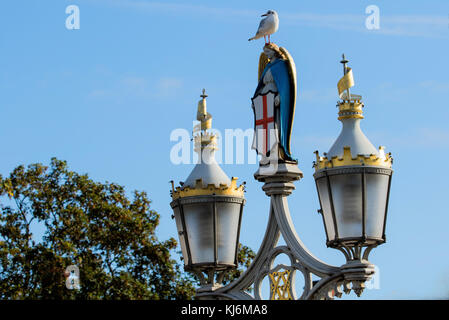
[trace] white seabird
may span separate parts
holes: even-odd
[[[268,35],[268,43],[270,43],[270,36],[278,30],[279,24],[279,20],[277,12],[273,10],[268,10],[267,13],[266,13],[261,16],[266,18],[262,19],[260,23],[257,31],[255,36],[247,40],[249,41],[261,38],[263,36],[265,40],[265,43],[267,43],[266,38]]]

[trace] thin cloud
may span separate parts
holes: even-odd
[[[251,10],[211,7],[203,5],[197,5],[177,3],[135,0],[100,0],[98,1],[107,5],[119,6],[124,8],[135,9],[151,13],[159,13],[164,12],[173,14],[192,15],[198,16],[198,15],[211,17],[212,16],[216,17],[219,16],[228,18],[231,17],[253,17],[258,14],[260,15],[260,11]]]
[[[88,94],[88,98],[99,99],[112,99],[116,101],[125,101],[126,99],[133,98],[142,99],[146,100],[157,97],[161,97],[174,96],[184,85],[182,78],[172,77],[162,77],[156,80],[150,80],[142,76],[128,75],[121,75],[115,77],[108,86],[101,88],[93,88]]]
[[[294,141],[300,145],[309,147],[308,148],[308,149],[319,150],[326,150],[330,148],[331,146],[335,141],[337,137],[338,136],[322,136],[318,135],[314,134],[316,135],[303,135],[295,138]]]
[[[324,103],[333,102],[333,101],[338,99],[337,88],[335,87],[336,88],[314,89],[307,89],[300,91],[299,92],[299,96],[300,102],[305,101],[303,102]]]
[[[123,87],[128,91],[136,93],[142,93],[148,90],[148,86],[147,81],[146,79],[142,77],[132,76],[124,76],[120,81]]]
[[[283,14],[282,17],[287,24],[334,29],[335,30],[344,30],[358,32],[396,36],[424,37],[429,38],[449,38],[449,21],[446,16],[436,15],[383,15],[380,10],[380,29],[374,30],[368,30],[365,26],[365,21],[368,15],[340,14],[331,14],[295,13]]]
[[[394,153],[395,148],[410,148],[414,149],[419,148],[422,150],[425,149],[440,150],[449,148],[449,129],[433,127],[422,127],[418,128],[410,129],[398,132],[396,131],[384,132],[386,131],[378,132],[370,132],[370,141],[388,141],[387,150],[390,149]]]
[[[449,129],[444,128],[419,128],[418,131],[418,135],[416,138],[417,144],[428,147],[440,147],[449,148]]]
[[[370,34],[375,34],[393,36],[422,37],[429,38],[449,38],[449,21],[447,16],[439,15],[384,15],[381,7],[380,12],[380,29],[376,30],[368,30],[365,26],[365,21],[368,16],[364,12],[360,14],[333,14],[311,13],[279,12],[281,23],[288,25],[321,28],[344,31],[360,32]],[[155,13],[180,14],[196,17],[232,19],[244,23],[253,22],[260,14],[260,10],[238,9],[201,5],[139,0],[98,0],[97,2],[106,5],[118,6],[124,8],[137,10],[140,12]]]
[[[182,79],[174,77],[164,77],[160,79],[159,80],[157,86],[158,91],[158,95],[163,96],[173,95],[178,90],[183,87],[183,83]]]
[[[419,86],[423,89],[427,90],[434,93],[446,93],[446,95],[449,91],[449,82],[441,82],[432,80],[428,80],[420,83]]]

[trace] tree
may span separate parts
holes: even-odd
[[[113,183],[101,183],[93,181],[86,174],[82,175],[68,170],[67,163],[53,158],[49,167],[38,164],[19,166],[6,178],[0,177],[0,299],[191,299],[194,294],[194,279],[183,272],[181,267],[170,254],[178,246],[174,238],[163,241],[157,239],[155,232],[159,222],[159,215],[150,208],[150,202],[145,192],[134,191],[131,201],[127,198],[124,187]],[[66,287],[67,268],[73,265],[79,268],[80,289],[70,290]],[[240,256],[241,267],[248,265],[254,254],[249,248],[242,246]],[[32,229],[35,222],[45,228],[42,240],[33,239]]]
[[[248,268],[255,257],[256,255],[254,251],[248,247],[243,245],[239,242],[239,248],[237,256],[238,266],[238,268],[231,271],[225,274],[223,281],[224,284],[227,284],[236,279],[240,277],[244,271]],[[250,292],[253,290],[250,288],[246,290]]]

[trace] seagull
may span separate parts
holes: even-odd
[[[247,40],[249,41],[261,38],[263,36],[265,40],[266,45],[267,44],[266,37],[268,37],[268,43],[270,43],[270,38],[271,34],[275,33],[278,29],[279,24],[279,20],[277,12],[273,10],[268,10],[267,13],[266,13],[261,16],[266,18],[262,19],[260,23],[257,31],[255,36]]]

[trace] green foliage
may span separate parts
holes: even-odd
[[[194,286],[169,253],[178,246],[174,238],[159,242],[155,234],[159,221],[159,215],[151,209],[146,193],[135,191],[131,201],[127,198],[123,187],[113,183],[97,183],[85,176],[68,170],[66,162],[52,159],[50,168],[35,163],[26,169],[22,166],[17,167],[7,179],[0,176],[0,194],[2,201],[0,220],[0,299],[190,299],[194,293]],[[81,290],[66,289],[64,271],[70,265],[77,265],[80,271]],[[31,226],[32,221],[45,226],[45,232],[41,241],[36,242],[32,239]]]
[[[67,163],[53,158],[49,167],[38,164],[17,167],[8,178],[0,177],[0,299],[192,299],[195,292],[195,278],[183,272],[182,268],[170,254],[178,245],[174,238],[159,242],[155,234],[160,216],[150,208],[150,202],[145,192],[134,191],[132,201],[127,198],[123,187],[113,183],[97,183],[87,177],[68,170]],[[240,268],[227,275],[225,279],[228,283],[242,273],[242,268],[248,267],[255,254],[250,248],[241,245],[238,258]],[[67,290],[65,269],[71,265],[76,265],[80,272],[80,290]],[[34,241],[32,231],[32,223],[39,223],[45,231],[41,241]]]
[[[227,273],[224,277],[224,284],[226,284],[230,282],[235,279],[239,278],[246,269],[248,268],[255,257],[255,252],[248,247],[243,245],[240,242],[237,258],[239,266],[238,268]],[[250,288],[249,291],[251,291]]]

